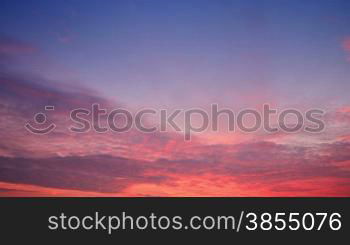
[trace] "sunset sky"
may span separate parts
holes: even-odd
[[[2,0],[0,6],[0,196],[350,196],[350,0],[250,0],[186,0],[173,1],[157,0],[79,1],[16,1]],[[101,134],[91,131],[81,134],[69,132],[69,111],[78,108],[90,108],[95,102],[108,109],[125,108],[133,112],[145,107],[162,110],[201,108],[207,111],[212,103],[236,111],[246,108],[261,110],[263,104],[269,104],[278,109],[295,108],[301,111],[316,108],[324,110],[325,131],[313,135],[300,131],[294,133],[268,133],[261,131],[253,133],[229,132],[222,127],[217,133],[210,130],[194,134],[191,141],[184,141],[183,134],[170,129],[166,132],[143,133],[134,129],[124,133],[109,132]],[[24,127],[38,112],[45,112],[50,123],[54,122],[58,126],[52,133],[41,135],[30,134]],[[54,105],[55,111],[44,111],[46,105]],[[149,118],[149,124],[155,124],[154,118]]]

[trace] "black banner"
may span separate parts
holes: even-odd
[[[99,244],[122,242],[122,244],[130,244],[136,241],[148,244],[158,241],[171,242],[179,240],[183,242],[211,242],[221,244],[250,241],[283,243],[288,241],[317,243],[345,241],[346,236],[349,231],[349,210],[350,198],[0,198],[0,205],[1,228],[0,233],[2,238],[13,242],[5,244],[15,244],[14,241],[43,242],[50,244],[58,241],[70,244],[74,242],[95,242]]]

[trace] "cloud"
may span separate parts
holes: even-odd
[[[21,109],[25,104],[26,108],[25,111],[28,111],[29,106],[33,111],[38,107],[48,105],[52,105],[61,111],[88,105],[89,104],[98,103],[107,106],[111,102],[100,97],[96,92],[82,88],[73,88],[66,84],[61,84],[50,81],[38,76],[34,76],[29,74],[25,74],[3,71],[0,70],[0,81],[2,88],[0,92],[1,98],[0,100],[3,105],[5,104],[12,108]]]
[[[40,159],[20,158],[10,158],[0,157],[0,180],[3,182],[36,185],[44,187],[90,191],[113,193],[117,193],[126,186],[131,184],[144,182],[151,183],[158,183],[163,181],[167,178],[159,176],[147,176],[143,174],[145,170],[144,163],[134,160],[108,156],[87,156],[83,157],[75,156],[73,157],[61,157]]]
[[[265,142],[258,142],[249,144],[206,146],[196,146],[196,153],[183,159],[158,159],[153,161],[139,160],[106,155],[94,155],[40,158],[0,157],[0,182],[27,185],[65,190],[69,193],[73,190],[89,193],[100,193],[106,195],[141,196],[175,196],[180,195],[199,196],[213,195],[218,196],[261,195],[266,196],[303,195],[348,195],[350,184],[350,143],[342,142],[337,142],[330,144],[322,144],[312,147],[298,147]],[[64,191],[59,193],[64,196]]]
[[[23,41],[8,37],[4,36],[0,36],[0,54],[7,54],[11,55],[24,54],[32,53],[37,51],[37,48],[34,46],[30,44]]]
[[[345,141],[318,142],[311,145],[296,145],[255,139],[245,143],[208,145],[196,141],[184,142],[182,136],[170,133],[143,134],[135,130],[124,134],[107,133],[102,135],[92,132],[78,135],[61,130],[41,137],[27,133],[23,127],[25,121],[30,119],[37,110],[48,104],[54,104],[58,109],[53,116],[66,128],[64,115],[72,108],[87,107],[96,102],[115,108],[119,105],[85,89],[69,88],[63,89],[48,81],[3,72],[0,76],[0,81],[3,86],[0,102],[1,128],[6,129],[0,132],[0,182],[19,185],[19,190],[10,192],[31,196],[35,190],[44,195],[51,195],[47,188],[58,195],[95,195],[152,196],[175,196],[179,195],[198,196],[214,195],[219,196],[259,195],[270,196],[297,195],[348,195],[350,186],[350,143]],[[339,109],[334,114],[338,123],[347,120],[347,110]],[[0,184],[1,189],[5,184]]]
[[[345,51],[349,51],[350,53],[350,37],[348,37],[344,39],[343,43],[343,47]]]
[[[343,49],[347,52],[348,56],[347,59],[350,63],[350,37],[347,37],[343,40],[342,45]]]
[[[8,71],[0,68],[0,129],[0,192],[9,195],[58,195],[65,196],[74,195],[173,196],[185,195],[190,196],[262,196],[309,195],[350,195],[350,142],[343,138],[349,135],[348,123],[349,119],[348,107],[333,111],[330,116],[336,125],[345,125],[344,127],[336,126],[339,132],[327,131],[328,140],[322,141],[318,139],[310,144],[294,144],[288,140],[290,136],[284,136],[283,142],[276,140],[271,142],[271,137],[263,135],[251,135],[247,141],[237,143],[213,144],[196,140],[189,142],[183,142],[183,136],[175,133],[160,133],[144,134],[134,130],[121,134],[112,133],[100,134],[93,132],[82,134],[70,133],[67,129],[69,111],[74,108],[91,108],[92,103],[98,103],[107,108],[127,107],[124,104],[106,99],[94,91],[80,87],[75,87],[47,80],[42,77]],[[39,136],[28,133],[23,126],[30,120],[36,112],[42,111],[45,105],[54,105],[56,110],[48,116],[59,126],[52,134]],[[9,54],[17,49],[4,49]],[[302,133],[293,137],[305,137]]]

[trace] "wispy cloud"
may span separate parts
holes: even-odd
[[[38,50],[35,46],[23,41],[16,39],[4,36],[0,36],[0,54],[11,54],[9,55],[23,54],[36,52]]]
[[[347,59],[350,63],[350,37],[347,37],[343,40],[342,45],[343,48],[347,53],[348,56]]]

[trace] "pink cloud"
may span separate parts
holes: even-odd
[[[32,53],[38,50],[37,49],[37,48],[30,44],[22,41],[7,37],[0,37],[0,54],[8,54],[8,55]]]
[[[347,37],[343,42],[343,47],[345,51],[349,51],[350,53],[350,37]]]
[[[347,61],[349,61],[350,63],[350,37],[348,37],[344,39],[342,45],[343,49],[348,53]]]

